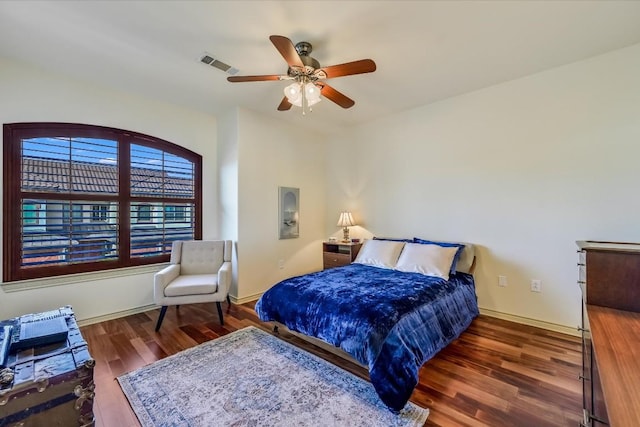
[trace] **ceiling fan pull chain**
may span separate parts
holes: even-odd
[[[302,102],[302,115],[305,116],[306,114],[306,108],[308,108],[308,104],[306,94],[306,78],[303,77],[302,81],[301,82]]]

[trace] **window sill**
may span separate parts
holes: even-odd
[[[140,274],[155,273],[168,264],[168,263],[155,264],[94,272],[83,273],[45,278],[34,279],[11,282],[2,282],[0,286],[5,293],[9,293],[70,284],[85,282],[92,280],[98,280],[115,278],[119,277],[136,275]]]

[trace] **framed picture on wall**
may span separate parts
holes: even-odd
[[[279,187],[279,239],[299,238],[299,188],[283,187]]]

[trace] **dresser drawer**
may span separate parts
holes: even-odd
[[[324,252],[323,255],[323,263],[325,269],[347,265],[351,263],[351,255],[349,254],[336,253]]]

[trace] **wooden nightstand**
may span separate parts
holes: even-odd
[[[355,259],[362,246],[362,243],[353,243],[331,242],[323,242],[323,268],[326,269],[348,265]]]

